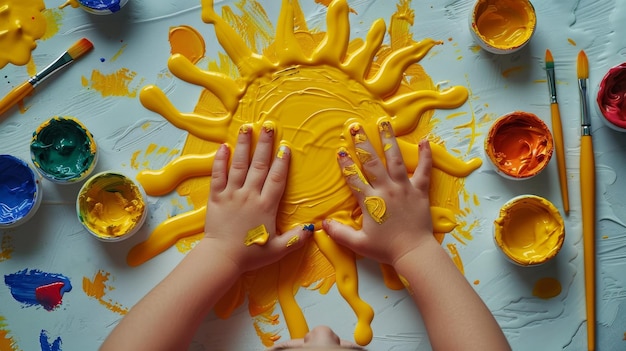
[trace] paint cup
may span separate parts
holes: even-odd
[[[6,229],[15,227],[28,221],[35,214],[39,207],[43,196],[40,181],[40,176],[33,170],[31,166],[19,158],[9,155],[0,155],[0,229]]]
[[[501,207],[498,218],[494,222],[494,240],[496,245],[509,261],[522,266],[533,266],[546,263],[557,255],[561,248],[564,240],[565,230],[564,222],[557,208],[547,199],[533,195],[522,195],[512,199]]]
[[[98,156],[97,147],[92,135],[81,122],[71,117],[53,117],[39,126],[32,136],[30,147],[32,161],[41,175],[46,179],[59,184],[69,184],[81,181],[91,174],[96,165]]]
[[[120,11],[123,6],[129,1],[127,0],[77,0],[81,8],[87,12],[98,15],[105,15],[114,13]]]
[[[532,178],[541,172],[548,164],[554,151],[554,145],[552,135],[547,125],[538,117],[531,113],[520,111],[515,111],[498,118],[491,127],[484,143],[485,154],[497,173],[508,179],[520,180]]]
[[[626,132],[626,63],[622,63],[611,68],[605,75],[598,86],[596,97],[596,107],[605,124],[616,131]]]
[[[141,228],[147,216],[147,204],[146,195],[142,187],[123,174],[114,172],[102,172],[93,176],[84,183],[79,192],[76,205],[78,219],[93,236],[101,241],[112,242],[123,240],[129,238]]]
[[[485,50],[491,53],[498,54],[509,54],[517,51],[524,47],[531,39],[536,29],[537,19],[534,7],[530,1],[526,0],[478,0],[474,5],[473,9],[470,15],[470,31],[475,41]]]

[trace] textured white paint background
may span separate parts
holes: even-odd
[[[558,187],[556,165],[552,160],[547,170],[532,180],[520,182],[504,180],[485,165],[465,180],[467,190],[478,197],[481,205],[465,204],[472,209],[468,220],[478,219],[480,223],[467,245],[457,244],[469,282],[481,281],[475,288],[494,313],[515,350],[585,350],[586,342],[578,172],[579,146],[579,102],[576,81],[576,55],[583,48],[590,59],[590,84],[595,87],[610,66],[626,61],[626,7],[618,0],[591,0],[533,1],[538,17],[538,30],[527,48],[511,56],[495,56],[475,49],[468,30],[468,16],[473,0],[414,0],[415,24],[412,30],[416,39],[430,37],[445,41],[421,62],[434,81],[446,85],[466,85],[472,92],[467,103],[455,111],[437,111],[434,116],[441,121],[436,131],[451,149],[458,149],[464,157],[482,157],[482,141],[491,120],[514,109],[533,112],[550,124],[549,104],[543,58],[547,47],[554,55],[567,158],[571,211],[566,221],[567,234],[563,250],[552,263],[536,268],[519,268],[505,261],[495,249],[491,238],[492,224],[500,206],[515,195],[530,193],[546,197],[562,208]],[[102,96],[79,85],[81,76],[89,77],[93,68],[108,74],[124,66],[138,75],[130,85],[157,83],[183,112],[193,110],[200,88],[163,75],[169,53],[167,34],[169,27],[186,23],[199,29],[207,41],[207,56],[214,59],[220,49],[211,26],[201,23],[198,0],[165,1],[133,0],[117,15],[97,17],[66,7],[59,34],[40,43],[33,56],[40,69],[83,35],[94,42],[96,50],[45,84],[27,102],[28,111],[23,115],[14,110],[0,125],[0,151],[27,159],[30,134],[41,122],[54,115],[70,115],[79,118],[92,131],[101,149],[97,171],[116,170],[136,174],[129,164],[134,151],[143,150],[151,143],[182,149],[186,135],[140,105],[138,99]],[[137,268],[126,267],[125,256],[130,247],[142,240],[165,218],[183,212],[170,203],[175,196],[150,199],[150,218],[137,236],[123,243],[104,244],[89,238],[75,218],[74,201],[79,186],[60,187],[44,181],[44,201],[35,219],[20,228],[0,233],[11,237],[14,251],[10,260],[0,262],[0,274],[5,275],[26,268],[64,274],[70,278],[74,289],[65,295],[61,307],[51,313],[39,308],[24,308],[11,297],[8,287],[0,283],[0,315],[4,316],[20,350],[37,350],[41,330],[46,330],[51,340],[61,336],[63,350],[95,350],[120,317],[82,293],[82,276],[91,278],[101,268],[111,273],[113,290],[105,296],[129,308],[146,293],[183,257],[175,248]],[[626,148],[625,136],[606,127],[593,109],[592,122],[597,169],[598,333],[599,350],[626,350],[626,290],[626,188],[621,184],[626,175],[623,159]],[[384,287],[376,264],[363,259],[360,263],[361,296],[375,308],[373,350],[430,350],[422,321],[406,292],[390,291]],[[245,308],[240,308],[226,322],[209,315],[196,335],[192,350],[216,349],[225,350],[262,349]],[[330,324],[342,337],[350,339],[356,318],[334,287],[327,296],[303,290],[296,296],[311,325]],[[373,19],[382,17],[387,23],[396,9],[395,2],[358,0],[349,2],[359,15],[351,14],[352,37],[364,37]],[[537,278],[557,277],[564,288],[560,296],[545,301],[532,296],[532,289]],[[27,78],[25,67],[8,66],[0,70],[0,96]],[[301,0],[310,28],[324,28],[325,10],[311,0]],[[480,121],[479,136],[470,151],[465,132],[453,129],[473,116]],[[262,1],[271,19],[277,18],[279,1]],[[161,167],[167,159],[150,162],[151,169]],[[122,55],[115,61],[110,58],[127,43]],[[445,118],[456,111],[466,114],[451,120]],[[60,1],[46,1],[47,7],[57,7]],[[151,127],[144,131],[140,126],[149,121]],[[501,72],[518,67],[506,76]],[[289,336],[283,328],[283,340]]]

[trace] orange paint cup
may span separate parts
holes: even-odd
[[[496,245],[509,261],[522,266],[533,266],[545,263],[555,257],[561,249],[565,235],[565,228],[563,219],[556,207],[547,199],[533,195],[522,195],[512,199],[501,207],[498,218],[494,222],[494,240]]]
[[[506,178],[518,180],[532,178],[541,172],[548,164],[554,151],[553,137],[547,125],[538,117],[531,113],[520,111],[515,111],[498,118],[491,127],[484,143],[485,154],[497,172]]]

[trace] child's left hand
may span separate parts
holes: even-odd
[[[253,157],[250,161],[252,127],[242,126],[229,170],[228,165],[230,150],[227,145],[221,145],[215,156],[205,224],[205,240],[211,241],[211,247],[217,248],[221,254],[232,259],[241,273],[259,268],[277,261],[286,255],[302,246],[312,233],[313,226],[304,224],[285,233],[276,233],[276,220],[279,204],[286,185],[291,151],[282,144],[276,157],[272,157],[274,138],[274,128],[264,126],[261,130]],[[256,239],[261,241],[255,243],[255,233],[261,235]]]

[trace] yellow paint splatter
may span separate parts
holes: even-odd
[[[451,257],[453,261],[459,270],[462,274],[465,274],[464,270],[464,266],[455,243],[449,243],[448,242],[447,247],[451,255]]]
[[[299,240],[300,239],[299,236],[295,235],[293,237],[289,239],[286,245],[286,247],[290,247],[297,243]]]
[[[547,277],[540,279],[536,282],[532,292],[534,296],[544,299],[549,299],[557,296],[561,293],[562,289],[560,282],[554,278]]]
[[[130,162],[132,169],[144,169],[149,168],[152,163],[160,163],[165,162],[177,155],[181,151],[178,149],[172,149],[152,143],[147,146],[146,150],[137,150],[132,154]]]
[[[119,314],[124,315],[128,312],[128,308],[123,307],[122,305],[109,299],[105,299],[106,292],[113,290],[114,288],[106,284],[110,278],[110,273],[101,270],[96,273],[92,279],[83,276],[83,290],[86,294],[86,295],[95,299],[102,305],[111,311]]]
[[[46,20],[46,31],[42,38],[40,39],[45,40],[52,38],[57,33],[62,25],[63,13],[60,9],[46,8],[42,13]]]
[[[119,50],[112,56],[110,60],[111,62],[115,62],[122,54],[126,48],[128,44],[123,44]]]
[[[503,77],[507,78],[512,75],[512,74],[517,72],[521,72],[524,68],[523,66],[515,66],[505,70],[501,73]]]
[[[473,284],[475,285],[479,285],[480,284],[480,280],[476,279],[478,280],[474,280]]]
[[[573,46],[576,46],[577,44],[573,39],[569,38],[567,39],[569,43],[570,44]]]
[[[0,44],[0,69],[9,63],[22,66],[28,63],[31,58],[31,51],[37,47],[36,41],[45,35],[46,31],[46,19],[43,13],[45,9],[45,5],[43,0],[15,0],[11,1],[2,1],[0,8],[2,11],[2,19],[0,22]]]
[[[11,258],[12,253],[14,249],[12,243],[12,237],[7,234],[3,234],[2,241],[1,239],[0,246],[0,262],[5,261]]]
[[[5,351],[18,351],[20,350],[17,345],[15,339],[9,335],[10,331],[7,329],[7,325],[3,316],[0,316],[0,350]]]
[[[177,241],[175,245],[177,249],[180,253],[185,254],[192,250],[200,240],[204,237],[205,233],[197,233],[199,234],[192,235],[181,239]]]
[[[369,213],[372,218],[376,223],[381,224],[385,222],[388,217],[386,204],[383,198],[375,196],[371,196],[364,199],[364,204],[368,213]]]
[[[136,73],[125,68],[122,68],[117,71],[109,74],[104,74],[97,70],[93,70],[90,79],[83,76],[81,79],[83,86],[88,87],[97,91],[100,92],[103,97],[113,96],[136,97],[139,86],[143,83],[143,79],[130,89],[129,84],[134,80]]]
[[[266,228],[263,224],[262,224],[248,231],[244,243],[246,246],[250,246],[254,244],[261,245],[265,244],[269,238],[269,233]]]

